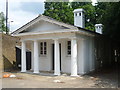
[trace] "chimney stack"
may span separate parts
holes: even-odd
[[[76,9],[72,12],[74,12],[74,26],[81,27],[81,28],[85,28],[85,18],[84,11],[81,7],[81,9]]]
[[[102,34],[103,25],[101,24],[95,24],[95,32],[101,34]]]

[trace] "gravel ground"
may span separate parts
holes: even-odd
[[[115,69],[115,67],[111,67],[113,68],[109,68],[103,69],[99,71],[95,72],[91,74],[89,74],[89,76],[93,76],[94,77],[99,78],[99,79],[95,81],[95,86],[99,88],[117,88],[118,86],[119,80],[118,79],[119,75],[118,74],[118,70]]]
[[[2,73],[5,74],[7,73],[16,75],[16,77],[14,78],[3,78],[2,81],[2,87],[5,88],[116,88],[118,84],[117,78],[118,78],[116,73],[114,72],[112,72],[108,70],[104,71],[95,73],[92,73],[87,75],[75,77],[67,76],[69,75],[64,74],[60,76],[53,76],[53,74],[46,72],[44,72],[40,74],[36,75],[29,72],[27,73],[13,72],[15,73],[6,72]]]

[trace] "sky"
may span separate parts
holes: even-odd
[[[23,25],[30,21],[36,17],[40,14],[42,14],[44,11],[44,2],[43,0],[39,1],[41,0],[37,1],[38,0],[34,1],[36,0],[9,0],[8,7],[8,25],[10,28],[10,30],[11,32],[17,29]],[[5,12],[5,0],[1,0],[3,1],[0,0],[0,11],[1,13],[1,11],[5,13],[3,14],[7,14]]]
[[[8,7],[8,25],[10,28],[10,32],[14,31],[19,28],[23,25],[30,21],[36,17],[40,14],[42,14],[44,11],[44,0],[9,0]],[[0,13],[1,11],[5,13],[5,0],[0,0]],[[96,0],[92,0],[94,4],[96,1]]]

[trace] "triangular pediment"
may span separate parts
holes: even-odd
[[[29,32],[27,33],[32,32],[45,32],[54,31],[63,30],[68,29],[66,30],[71,29],[78,29],[72,25],[67,24],[62,22],[56,21],[56,20],[49,17],[42,15],[40,15],[34,19],[23,26],[17,30],[12,33],[13,34],[25,33]]]
[[[70,29],[70,28],[62,26],[60,26],[54,23],[47,22],[43,20],[40,20],[39,22],[31,26],[25,30],[19,33],[35,32],[49,32],[63,29]]]

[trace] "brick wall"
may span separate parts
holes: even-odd
[[[16,45],[20,45],[19,38],[15,37],[13,37],[9,35],[2,34],[2,50],[3,62],[3,66],[4,68],[3,69],[7,71],[12,70],[14,66],[14,62],[16,62],[16,51],[15,47]]]

